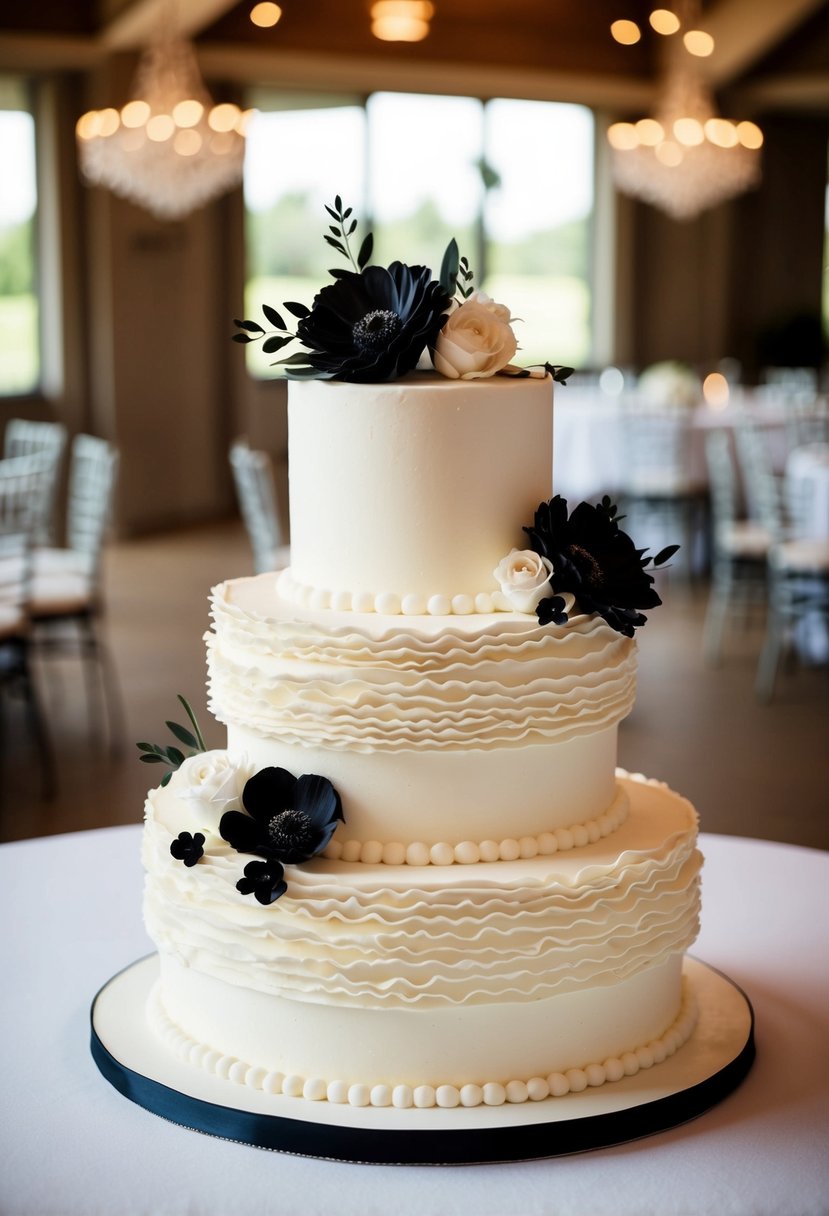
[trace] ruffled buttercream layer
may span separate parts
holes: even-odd
[[[187,869],[169,855],[170,842],[189,819],[171,787],[149,796],[143,854],[147,877],[145,914],[148,931],[160,950],[199,972],[235,986],[300,1001],[347,1007],[411,1009],[531,1001],[592,987],[607,987],[684,951],[697,934],[699,903],[695,811],[686,801],[657,785],[626,781],[632,808],[625,824],[609,837],[570,853],[513,862],[481,863],[453,870],[451,882],[435,867],[388,867],[320,860],[287,869],[288,892],[267,908],[234,889],[247,859],[213,836],[199,865]]]
[[[212,712],[222,721],[303,746],[374,751],[508,747],[587,734],[617,723],[631,708],[635,691],[635,646],[595,617],[575,615],[566,627],[540,627],[534,617],[512,614],[481,615],[459,623],[457,618],[406,620],[329,612],[301,615],[277,599],[272,576],[223,584],[213,593],[214,632],[207,637]]]

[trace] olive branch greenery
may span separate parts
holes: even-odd
[[[472,281],[474,276],[466,257],[460,256],[456,239],[452,238],[447,247],[442,260],[439,279],[441,286],[451,300],[458,293],[463,299],[467,299],[472,293],[474,289]]]
[[[352,207],[344,209],[341,198],[338,194],[335,198],[333,207],[325,206],[326,211],[335,220],[335,224],[329,226],[329,234],[324,234],[324,240],[332,247],[349,259],[355,272],[360,274],[369,263],[373,249],[373,235],[370,231],[362,242],[356,261],[351,251],[349,238],[356,230],[358,222],[355,218],[346,229],[346,223],[352,214]],[[341,277],[349,272],[336,268],[328,272],[335,278]]]
[[[167,764],[170,770],[161,779],[160,786],[166,786],[172,775],[189,756],[205,752],[207,748],[195,715],[189,703],[182,695],[178,693],[178,700],[182,705],[192,726],[192,731],[185,726],[169,720],[164,723],[178,741],[190,750],[188,756],[177,746],[166,746],[140,741],[136,746],[142,754],[139,758],[142,762],[150,764]]]

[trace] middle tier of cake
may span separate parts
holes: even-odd
[[[248,756],[253,767],[279,766],[296,775],[316,773],[329,779],[340,794],[346,819],[336,838],[346,860],[387,860],[414,863],[505,859],[516,843],[523,857],[568,847],[573,832],[577,844],[601,838],[623,821],[627,805],[615,782],[617,727],[635,701],[636,643],[609,628],[600,617],[573,612],[567,625],[540,627],[534,615],[506,612],[445,617],[399,617],[299,608],[280,599],[275,574],[223,583],[212,593],[213,632],[207,635],[211,711],[227,728],[229,753]]]

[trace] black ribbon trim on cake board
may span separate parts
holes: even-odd
[[[114,1057],[103,1044],[94,1026],[95,1002],[92,1007],[91,1054],[103,1077],[125,1097],[160,1117],[198,1132],[256,1147],[302,1156],[356,1163],[440,1165],[494,1163],[571,1155],[626,1143],[671,1129],[698,1117],[732,1093],[747,1075],[755,1058],[754,1015],[750,1001],[737,985],[727,980],[743,996],[751,1016],[747,1040],[737,1055],[713,1075],[681,1091],[629,1108],[587,1117],[489,1128],[401,1130],[362,1128],[255,1113],[220,1105],[182,1093],[129,1068]]]

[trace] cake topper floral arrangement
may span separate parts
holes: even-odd
[[[142,742],[137,745],[144,763],[163,763],[170,766],[160,785],[166,785],[177,772],[177,798],[189,804],[194,818],[203,831],[182,831],[170,842],[170,855],[188,868],[197,865],[211,847],[223,841],[238,853],[251,856],[235,886],[242,895],[252,895],[263,905],[271,904],[286,892],[285,866],[306,862],[326,849],[339,823],[344,821],[340,796],[328,779],[312,773],[297,778],[283,768],[270,766],[256,772],[244,756],[235,762],[226,751],[207,751],[196,717],[186,699],[179,696],[194,730],[167,721],[167,727],[191,752],[186,757],[181,749]]]
[[[565,625],[569,619],[565,594],[571,594],[582,612],[599,614],[613,630],[629,637],[648,620],[642,611],[662,604],[648,566],[662,567],[680,548],[673,543],[651,558],[645,549],[637,549],[631,537],[620,528],[617,508],[606,495],[599,504],[580,503],[568,516],[567,501],[559,495],[538,506],[532,526],[524,526],[532,547],[527,550],[513,549],[497,566],[493,575],[514,610],[527,613],[535,612],[541,625]]]
[[[295,302],[284,302],[283,309],[297,319],[294,330],[289,329],[281,312],[266,304],[261,311],[272,328],[269,332],[255,320],[235,320],[240,331],[232,337],[242,344],[261,340],[264,353],[275,354],[296,340],[304,348],[275,361],[274,366],[283,366],[290,375],[368,383],[394,380],[414,370],[428,349],[434,369],[447,378],[472,380],[502,374],[525,377],[550,375],[563,384],[574,369],[546,363],[536,368],[521,368],[510,363],[518,349],[509,309],[473,287],[473,274],[453,238],[445,251],[438,280],[427,267],[393,262],[387,267],[372,266],[373,235],[365,235],[355,256],[350,243],[359,223],[338,195],[327,212],[333,222],[323,239],[350,263],[350,269],[334,268],[329,272],[334,281],[319,290],[310,306]]]

